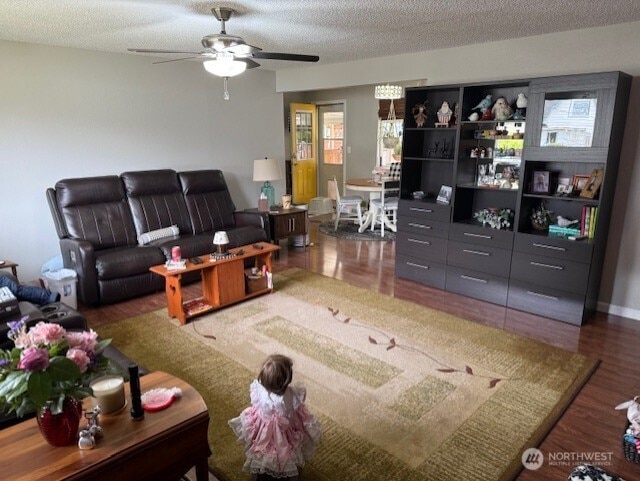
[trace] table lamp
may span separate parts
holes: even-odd
[[[253,181],[264,181],[261,191],[267,198],[270,209],[275,203],[275,193],[274,188],[270,182],[272,180],[278,180],[282,178],[279,163],[277,159],[270,159],[265,157],[264,159],[260,159],[254,160]]]
[[[221,254],[226,253],[229,242],[228,234],[224,231],[217,231],[214,235],[213,243],[216,247],[216,253]]]

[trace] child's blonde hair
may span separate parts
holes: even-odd
[[[292,368],[293,362],[289,357],[278,354],[272,354],[264,361],[259,374],[258,380],[267,391],[279,395],[283,395],[292,379],[293,372]]]

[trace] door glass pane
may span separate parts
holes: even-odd
[[[310,112],[297,111],[296,114],[296,158],[300,160],[309,159],[313,158],[312,155],[313,150],[312,113]]]
[[[578,96],[575,92],[547,95],[545,98],[540,142],[540,146],[561,147],[591,147],[593,138],[597,104],[596,92],[581,92]]]
[[[323,164],[343,165],[343,112],[323,112]]]
[[[378,157],[380,160],[380,165],[385,166],[391,163],[400,161],[402,150],[403,120],[384,120],[380,119],[378,126],[379,135],[378,136]]]

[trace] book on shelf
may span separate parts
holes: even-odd
[[[590,239],[594,237],[595,233],[595,229],[597,222],[597,218],[599,207],[593,206],[583,206],[581,214],[581,224],[580,235],[586,236]]]
[[[581,235],[581,229],[578,227],[568,226],[564,227],[554,224],[549,226],[548,233],[549,237],[573,237]]]
[[[201,313],[210,309],[211,305],[207,304],[203,298],[196,298],[191,300],[190,300],[183,303],[183,309],[186,315],[189,316]]]

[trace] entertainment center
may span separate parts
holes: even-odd
[[[407,88],[403,144],[403,154],[396,251],[396,276],[453,292],[574,324],[581,325],[596,307],[615,187],[631,80],[630,76],[621,72],[598,73],[459,85]],[[454,114],[448,123],[437,122],[436,110],[446,102],[454,107]],[[436,202],[436,197],[443,186],[452,187],[451,203]],[[490,108],[502,97],[509,105],[506,113]],[[428,119],[414,119],[413,112],[423,105]]]

